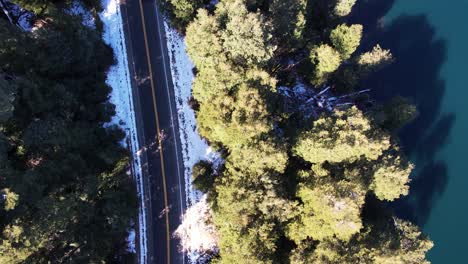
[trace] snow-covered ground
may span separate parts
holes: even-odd
[[[189,207],[182,220],[182,223],[175,232],[175,236],[181,240],[181,246],[185,252],[187,252],[192,263],[205,263],[210,259],[210,255],[218,253],[218,233],[214,224],[212,211],[208,202],[207,201],[207,196],[205,193],[198,202]]]
[[[197,131],[197,124],[194,111],[189,107],[189,99],[191,96],[192,83],[194,78],[193,71],[194,66],[187,54],[185,48],[186,48],[183,36],[164,22],[171,65],[171,70],[175,93],[182,149],[184,164],[184,172],[186,195],[188,209],[182,220],[184,221],[175,235],[182,239],[182,248],[187,252],[190,263],[200,263],[207,257],[206,254],[217,252],[214,226],[209,220],[211,213],[206,202],[206,195],[194,189],[192,185],[191,175],[193,165],[202,160],[208,160],[214,163],[215,166],[223,161],[219,154],[212,151],[205,140],[201,138]],[[206,241],[202,238],[214,238],[209,241]]]
[[[32,18],[33,20],[34,14],[23,9],[19,6],[7,0],[0,0],[0,8],[5,15],[6,15],[10,22],[15,24],[23,30],[26,31],[31,31],[32,28],[31,23]]]
[[[134,107],[126,49],[121,12],[119,5],[119,0],[102,0],[102,5],[104,9],[100,16],[104,26],[103,40],[113,48],[117,64],[110,68],[106,83],[112,87],[112,91],[110,96],[110,100],[116,107],[116,114],[111,123],[119,125],[126,132],[130,145],[133,157],[133,161],[132,168],[136,182],[139,199],[139,204],[138,225],[140,237],[139,238],[139,244],[140,256],[139,263],[145,263],[147,246],[146,233],[146,221],[144,191],[142,179],[141,161],[138,154],[139,144],[137,134]],[[129,242],[128,249],[135,248],[135,236],[130,231],[130,235],[127,240]],[[128,142],[122,142],[125,146]]]
[[[82,24],[86,26],[94,29],[95,27],[95,20],[93,16],[84,6],[82,2],[78,0],[74,0],[71,5],[69,9],[66,10],[67,14],[79,16],[82,18]]]
[[[132,228],[128,230],[129,234],[126,240],[127,242],[127,251],[132,253],[136,253],[136,249],[135,242],[136,234],[135,229]]]
[[[175,97],[178,113],[178,117],[180,133],[180,137],[185,168],[184,172],[187,201],[188,206],[194,204],[200,200],[202,193],[192,188],[191,174],[193,165],[202,160],[208,160],[216,163],[220,158],[217,153],[212,151],[205,140],[201,138],[197,131],[197,125],[194,111],[189,105],[189,101],[191,94],[192,83],[194,78],[193,71],[194,66],[185,50],[185,44],[183,36],[164,22],[171,65],[171,70],[175,93]]]

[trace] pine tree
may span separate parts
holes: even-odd
[[[195,17],[197,9],[198,9],[203,6],[203,1],[201,0],[169,0],[174,17],[173,21],[175,21],[177,25],[177,27],[181,28],[185,28],[189,22],[191,22],[194,17]]]
[[[392,153],[390,152],[380,158],[374,165],[373,171],[374,170],[372,182],[370,187],[379,199],[384,200],[392,201],[408,194],[409,190],[409,185],[408,187],[410,173],[413,171],[414,165],[405,160],[397,153]]]
[[[341,17],[346,16],[350,14],[352,9],[356,2],[356,0],[338,0],[333,10],[335,15]]]
[[[234,63],[244,65],[262,65],[272,58],[275,47],[272,42],[271,29],[268,21],[266,21],[262,15],[258,13],[249,13],[246,8],[242,0],[238,0],[231,2],[221,2],[225,4],[224,8],[226,13],[221,12],[220,16],[225,16],[225,22],[226,24],[221,36],[223,40],[223,50]]]
[[[354,25],[348,26],[345,24],[341,24],[331,31],[330,38],[331,41],[336,50],[340,53],[342,59],[345,60],[351,57],[351,56],[356,50],[360,43],[362,35],[362,31],[363,29],[362,25]]]
[[[337,70],[340,65],[342,61],[339,52],[334,49],[327,44],[323,44],[313,48],[310,53],[310,58],[312,63],[315,67],[312,78],[313,84],[317,85],[321,85],[325,83],[328,79],[330,75]]]
[[[345,111],[335,111],[332,115],[322,117],[313,123],[313,128],[307,131],[302,132],[293,150],[295,154],[312,163],[354,161],[364,156],[367,160],[375,160],[386,150],[390,147],[390,137],[373,125],[369,119],[362,114],[355,106]]]
[[[362,187],[351,182],[343,181],[334,182],[327,179],[316,179],[312,185],[308,184],[301,184],[298,189],[297,196],[302,202],[301,210],[298,219],[289,225],[287,233],[288,237],[297,243],[307,239],[321,240],[336,237],[339,239],[347,241],[356,233],[360,230],[362,226],[360,214],[364,201],[365,192]]]

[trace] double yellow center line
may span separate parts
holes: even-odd
[[[148,41],[145,20],[143,9],[143,5],[142,0],[139,0],[140,9],[143,32],[146,52],[147,62],[149,69],[149,74],[151,89],[153,100],[153,105],[155,113],[156,122],[157,136],[158,140],[162,174],[163,185],[164,199],[165,209],[164,209],[166,224],[166,229],[167,251],[167,263],[170,263],[170,236],[168,204],[167,192],[165,170],[163,154],[162,146],[162,142],[160,138],[161,132],[159,124],[159,119],[158,115],[156,97],[155,92],[155,88],[153,78],[151,62],[150,57]]]

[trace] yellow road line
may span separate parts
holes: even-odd
[[[144,37],[146,52],[147,62],[149,67],[150,81],[153,100],[153,105],[155,113],[156,121],[157,135],[159,143],[159,148],[162,172],[163,184],[164,200],[165,208],[166,228],[167,234],[166,232],[167,246],[167,263],[170,263],[170,233],[168,211],[168,206],[167,191],[166,182],[164,161],[162,147],[160,138],[161,132],[160,134],[159,119],[157,109],[156,97],[155,93],[155,89],[152,72],[152,68],[150,59],[146,28],[144,15],[143,8],[142,0],[139,0],[140,8],[141,18],[143,29]]]

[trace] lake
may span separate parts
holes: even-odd
[[[400,132],[401,144],[416,166],[411,185],[410,195],[393,205],[398,215],[411,220],[419,225],[435,244],[428,257],[434,264],[468,263],[468,179],[468,0],[454,0],[448,1],[430,0],[359,0],[350,22],[363,23],[367,31],[363,44],[363,49],[368,49],[379,42],[383,48],[390,48],[396,59],[394,64],[372,76],[363,84],[373,89],[374,97],[381,99],[386,99],[396,94],[408,97],[418,106],[419,115],[415,121],[407,126]]]

